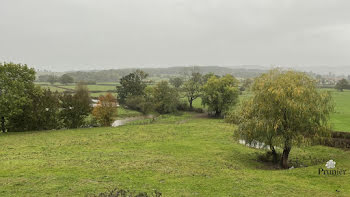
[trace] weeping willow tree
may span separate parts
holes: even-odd
[[[328,122],[330,113],[334,110],[331,96],[328,92],[317,89],[316,81],[304,73],[293,71],[284,71],[276,69],[257,78],[253,84],[252,89],[254,95],[250,98],[242,103],[241,107],[237,115],[238,119],[238,128],[235,133],[240,138],[246,140],[247,143],[262,142],[269,147],[272,152],[275,162],[277,158],[276,146],[280,147],[283,151],[281,155],[281,166],[288,169],[288,157],[293,145],[300,145],[304,142],[326,136],[330,135],[330,128]]]

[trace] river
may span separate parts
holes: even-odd
[[[130,122],[139,120],[148,119],[154,118],[154,116],[152,115],[149,115],[145,116],[141,116],[131,117],[123,119],[117,120],[114,121],[111,126],[114,127],[116,127],[124,125]]]

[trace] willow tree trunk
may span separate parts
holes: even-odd
[[[289,146],[285,146],[283,151],[281,163],[282,164],[282,168],[287,169],[288,169],[288,160],[289,154],[291,150],[291,147]]]
[[[276,151],[274,147],[275,146],[270,145],[270,149],[272,153],[273,159],[273,163],[276,164],[278,163],[278,156]]]
[[[189,101],[191,111],[193,108],[193,103],[192,105],[193,101],[193,100],[192,97]]]

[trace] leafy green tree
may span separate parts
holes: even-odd
[[[24,111],[24,107],[31,103],[30,92],[34,91],[34,87],[35,73],[34,69],[30,68],[26,65],[17,64],[11,63],[0,63],[0,115],[4,126],[2,127],[3,133],[6,129],[5,127],[7,126],[8,131],[15,131],[15,122],[9,121],[15,117],[19,117],[23,115]],[[5,124],[6,120],[6,125]]]
[[[217,76],[215,77],[220,78],[220,76],[216,75],[215,74],[211,72],[212,73],[208,73],[202,76],[202,84],[203,84],[207,83],[209,79],[213,76]]]
[[[131,109],[139,111],[143,113],[144,114],[148,114],[155,111],[154,107],[155,109],[154,102],[154,88],[150,86],[149,86],[145,88],[145,94],[143,95],[128,97],[126,100],[125,104]]]
[[[336,83],[335,88],[336,89],[342,92],[343,92],[344,89],[348,89],[349,88],[349,84],[347,80],[343,78],[343,79],[340,80]]]
[[[120,86],[117,86],[118,100],[121,104],[125,104],[126,98],[128,97],[139,96],[144,95],[144,91],[147,85],[144,81],[144,80],[148,75],[148,74],[140,70],[136,70],[136,71],[125,76],[120,79]]]
[[[170,86],[169,85],[167,81],[160,81],[154,88],[152,93],[155,107],[155,110],[161,114],[170,113],[177,111],[177,106],[179,103],[179,95],[176,89]]]
[[[29,94],[31,102],[26,104],[23,109],[23,114],[16,116],[11,117],[8,121],[12,122],[11,126],[14,130],[18,131],[22,131],[43,130],[56,129],[60,127],[58,114],[59,110],[59,105],[58,92],[54,93],[47,89],[41,89],[40,86],[36,86]]]
[[[40,112],[36,114],[40,114],[41,116],[39,120],[42,126],[40,129],[46,130],[53,129],[57,129],[61,127],[60,122],[59,115],[60,105],[59,96],[62,94],[58,92],[53,92],[49,89],[43,89],[42,94],[37,103],[41,104],[39,105],[41,106],[37,108],[40,109]]]
[[[186,96],[190,106],[190,109],[193,109],[193,101],[201,95],[202,79],[202,75],[199,73],[192,73],[192,77],[187,81],[184,84],[183,90],[184,90]]]
[[[293,144],[299,145],[303,142],[309,139],[315,139],[321,136],[328,136],[330,131],[328,123],[329,116],[333,109],[330,93],[318,90],[316,81],[304,73],[292,71],[273,70],[268,73],[262,75],[255,80],[252,89],[254,96],[244,103],[243,103],[240,111],[238,115],[238,128],[235,134],[248,142],[258,141],[264,143],[270,147],[272,151],[277,151],[273,148],[276,146],[283,148],[281,163],[282,168],[288,168],[288,160],[289,154],[292,148]]]
[[[66,128],[77,128],[81,127],[84,123],[84,119],[89,115],[92,109],[91,104],[91,100],[87,86],[80,83],[78,83],[74,95],[68,94],[66,93],[62,95],[60,99],[61,101],[61,106],[62,108],[60,112],[60,115]]]
[[[169,81],[171,85],[172,85],[176,88],[177,88],[181,87],[184,82],[182,78],[180,77],[174,77],[176,78],[171,78]]]
[[[238,99],[239,91],[237,87],[238,85],[238,80],[233,77],[233,76],[228,74],[220,78],[214,76],[213,75],[203,87],[202,104],[204,105],[208,105],[208,111],[211,112],[215,112],[215,116],[221,116],[222,112],[223,112],[227,111],[230,107],[235,105],[238,101]]]
[[[59,78],[59,82],[62,84],[66,85],[70,83],[74,83],[74,79],[68,74],[65,74],[63,75]]]

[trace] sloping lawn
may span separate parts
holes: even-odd
[[[350,196],[350,152],[332,148],[317,146],[300,149],[295,147],[291,153],[291,160],[298,158],[303,162],[308,163],[308,157],[321,161],[312,166],[286,170],[276,170],[263,163],[257,161],[257,155],[264,151],[247,147],[236,142],[232,137],[234,127],[218,119],[197,118],[191,114],[185,114],[181,116],[163,116],[154,123],[145,125],[127,125],[115,128],[100,128],[69,130],[0,134],[0,196],[81,196],[97,194],[101,192],[105,192],[117,186],[126,189],[140,191],[151,191],[155,189],[162,192],[163,196]],[[349,173],[341,176],[326,176],[318,174],[318,168],[324,168],[325,162],[330,159],[336,160],[336,169],[347,169]]]

